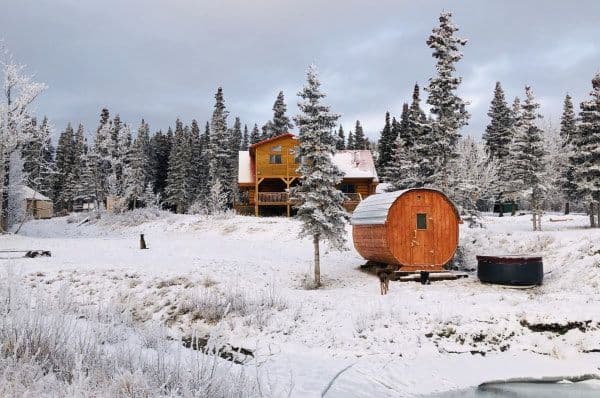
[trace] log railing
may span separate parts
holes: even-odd
[[[258,192],[258,198],[259,204],[280,203],[293,203],[294,201],[290,199],[289,193],[285,192]],[[344,193],[344,202],[358,202],[362,201],[362,195],[359,193]]]

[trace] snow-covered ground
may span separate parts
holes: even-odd
[[[327,397],[406,396],[465,388],[485,381],[518,377],[569,376],[600,373],[600,231],[587,228],[588,218],[582,215],[544,215],[543,232],[531,232],[530,216],[485,217],[483,230],[461,226],[461,257],[466,268],[476,268],[475,254],[537,253],[544,256],[545,279],[542,287],[520,289],[480,284],[474,273],[468,279],[421,284],[392,282],[388,296],[380,296],[377,278],[358,269],[364,261],[351,246],[351,227],[348,228],[348,252],[326,252],[321,260],[325,286],[318,290],[304,290],[303,281],[311,269],[312,243],[297,238],[298,222],[292,219],[232,216],[219,218],[141,211],[82,224],[77,216],[27,222],[18,235],[0,236],[0,249],[44,249],[53,252],[50,258],[0,260],[0,266],[16,271],[27,285],[88,303],[116,302],[128,309],[139,323],[152,319],[165,323],[174,337],[217,333],[230,344],[255,350],[255,362],[268,367],[270,380],[274,385],[293,386],[292,397],[320,396],[325,392]],[[552,324],[570,325],[570,331],[538,331],[542,328],[555,329]],[[150,250],[138,250],[139,234],[144,233]],[[215,313],[215,307],[229,310]]]

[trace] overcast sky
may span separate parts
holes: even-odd
[[[0,35],[17,60],[28,65],[28,70],[50,87],[37,104],[37,113],[47,115],[61,131],[68,121],[84,124],[89,132],[96,128],[101,107],[107,107],[135,128],[143,116],[154,130],[167,128],[178,116],[187,123],[194,117],[202,123],[210,118],[216,88],[222,85],[231,123],[238,114],[244,123],[261,125],[272,117],[272,105],[279,90],[284,90],[290,116],[296,113],[297,93],[304,83],[306,66],[315,62],[333,111],[343,114],[341,121],[347,132],[358,118],[370,137],[378,137],[387,110],[398,116],[403,102],[409,101],[415,81],[423,86],[434,73],[434,61],[425,42],[443,9],[452,11],[461,36],[470,40],[457,71],[464,78],[460,93],[468,102],[472,120],[462,133],[480,136],[488,120],[486,115],[496,80],[501,81],[509,99],[523,95],[523,86],[530,84],[541,103],[543,115],[557,122],[565,93],[570,92],[578,104],[591,90],[591,79],[600,69],[600,1],[466,1],[293,1],[113,0],[91,1],[69,0],[0,0]]]

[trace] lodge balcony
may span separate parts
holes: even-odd
[[[295,205],[296,201],[291,198],[289,192],[258,192],[258,205],[275,205],[273,206],[282,205],[284,206],[289,205]],[[362,195],[359,193],[344,193],[344,206],[352,206],[353,209],[362,199]]]

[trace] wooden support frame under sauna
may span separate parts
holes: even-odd
[[[300,176],[297,171],[300,164],[298,153],[299,140],[292,134],[286,133],[256,143],[250,146],[249,151],[239,151],[238,176],[238,194],[234,206],[236,213],[250,215],[286,215],[290,217],[293,213],[295,204],[290,196],[290,191],[299,181]],[[378,179],[372,155],[369,150],[342,150],[335,153],[332,158],[333,163],[343,172],[343,179],[338,188],[344,193],[345,200],[343,204],[347,211],[351,212],[365,198],[375,193]]]
[[[361,202],[354,211],[351,219],[354,246],[361,256],[372,262],[398,267],[400,271],[440,271],[453,257],[458,247],[460,218],[457,208],[441,191],[424,188],[417,188],[374,195]]]

